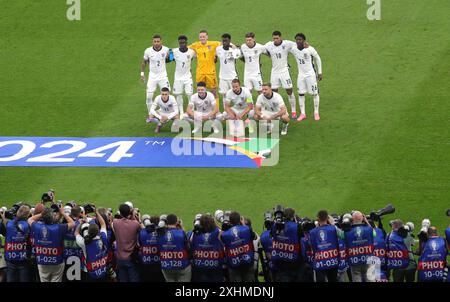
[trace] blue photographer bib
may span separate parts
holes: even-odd
[[[66,259],[72,256],[75,256],[81,259],[82,255],[82,249],[78,247],[77,243],[76,245],[75,232],[76,228],[79,226],[80,222],[78,219],[74,219],[75,225],[76,226],[72,229],[67,231],[64,237],[64,259]]]
[[[343,272],[347,270],[348,266],[347,253],[345,242],[343,239],[339,238],[338,237],[339,255],[339,261],[338,270],[339,272]]]
[[[224,248],[222,243],[219,239],[219,230],[217,227],[215,230],[209,233],[196,233],[192,234],[192,243],[193,265],[196,267],[203,269],[221,269],[224,262]]]
[[[27,254],[30,229],[27,221],[9,220],[6,225],[5,252],[5,259],[8,261],[15,261],[22,262],[28,260]]]
[[[310,234],[305,234],[305,236],[300,239],[300,249],[302,257],[306,260],[309,265],[313,266],[314,258],[314,254],[310,244],[309,235]]]
[[[408,249],[404,242],[404,238],[398,235],[398,234],[395,230],[388,235],[387,240],[386,255],[387,253],[387,265],[388,269],[402,269],[407,267],[410,262]]]
[[[106,277],[107,273],[108,257],[108,241],[106,233],[100,231],[99,238],[93,239],[91,243],[86,244],[86,255],[82,257],[85,263],[88,273],[89,277],[93,279],[98,279]]]
[[[225,248],[227,259],[228,265],[233,268],[238,267],[242,265],[247,265],[253,263],[254,257],[254,250],[250,228],[246,226],[238,225],[239,226],[234,226],[228,230],[222,233],[221,238]]]
[[[380,261],[380,263],[383,267],[386,263],[386,240],[384,236],[383,231],[379,228],[375,228],[376,233],[376,237],[374,239],[374,256],[378,258]]]
[[[446,266],[446,262],[447,252],[446,243],[444,239],[440,237],[431,237],[425,244],[421,256],[419,257],[418,270],[418,277],[419,281],[443,281],[444,275],[444,270]]]
[[[270,234],[270,230],[266,230],[260,235],[260,239],[261,245],[265,253],[271,255],[272,249],[272,239]],[[270,270],[274,270],[274,265],[270,258],[269,260],[268,258],[268,265]]]
[[[353,266],[366,264],[370,256],[373,256],[374,244],[373,234],[373,230],[371,227],[364,225],[358,225],[356,226],[352,226],[351,230],[345,233],[345,241],[347,249],[347,257],[349,265]]]
[[[337,232],[335,227],[331,225],[326,225],[315,228],[310,231],[310,241],[311,245],[314,255],[313,268],[316,270],[321,270],[330,269],[338,267],[339,261],[339,254]]]
[[[298,260],[300,252],[300,242],[298,236],[298,224],[294,222],[289,221],[284,224],[284,229],[277,233],[276,225],[273,226],[272,231],[272,259],[275,263],[279,261],[286,262],[295,262]]]
[[[161,266],[162,270],[180,270],[186,268],[190,264],[189,257],[186,244],[187,242],[186,233],[182,230],[169,228],[171,229],[167,229],[164,235],[160,236],[160,242],[159,247]]]
[[[145,265],[160,265],[159,251],[158,242],[159,237],[157,232],[149,232],[145,229],[142,229],[139,234],[140,256],[141,262]]]
[[[63,263],[63,237],[67,230],[67,224],[56,224],[48,225],[40,223],[33,223],[32,228],[34,235],[34,242],[36,258],[37,264],[46,265],[55,265]]]

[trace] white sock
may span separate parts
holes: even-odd
[[[319,94],[318,94],[314,96],[313,95],[314,105],[314,113],[317,114],[319,113]]]
[[[299,105],[301,113],[302,114],[306,115],[305,108],[305,95],[299,95]]]
[[[176,98],[179,110],[180,117],[184,112],[183,109],[183,96],[180,94],[181,95],[177,95]]]
[[[296,112],[296,100],[294,95],[293,93],[290,95],[288,95],[288,98],[291,105],[291,112],[294,113]]]
[[[152,105],[153,97],[153,93],[147,92],[146,104],[147,104],[148,111],[149,113]]]

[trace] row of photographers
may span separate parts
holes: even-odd
[[[54,192],[49,191],[35,207],[19,204],[1,211],[2,223],[1,233],[5,236],[4,249],[5,264],[1,268],[6,269],[6,282],[26,281],[57,282],[63,281],[122,282],[153,281],[216,282],[228,281],[239,282],[264,280],[282,282],[336,282],[411,281],[417,280],[444,282],[449,280],[446,259],[450,242],[450,228],[446,228],[446,239],[439,237],[436,228],[431,226],[429,220],[424,220],[418,237],[419,246],[415,253],[419,255],[418,266],[415,261],[413,246],[415,242],[412,223],[403,224],[399,219],[391,221],[392,230],[387,234],[382,225],[381,216],[394,212],[392,205],[366,216],[357,210],[341,216],[329,215],[325,210],[319,211],[316,221],[298,217],[293,209],[276,206],[273,212],[267,212],[264,216],[266,230],[259,236],[252,230],[251,221],[234,211],[218,211],[213,215],[200,213],[195,217],[193,230],[185,232],[182,222],[174,214],[157,216],[140,215],[139,210],[129,202],[119,206],[119,212],[114,216],[111,209],[97,208],[90,203],[82,207],[72,202],[65,205],[54,203]]]

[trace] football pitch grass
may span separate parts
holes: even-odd
[[[396,217],[415,223],[418,230],[421,219],[426,217],[441,230],[449,223],[444,211],[450,207],[450,87],[449,83],[450,59],[450,2],[445,0],[395,1],[382,0],[381,21],[370,21],[365,17],[368,6],[365,0],[213,1],[177,1],[119,0],[97,1],[81,0],[81,21],[66,20],[67,1],[1,1],[0,81],[1,85],[0,136],[137,137],[152,137],[154,128],[145,124],[145,86],[139,82],[139,68],[144,49],[150,46],[152,34],[161,34],[166,47],[177,47],[177,36],[185,33],[193,43],[201,29],[208,29],[210,40],[220,40],[220,35],[228,31],[236,44],[244,44],[244,33],[254,31],[258,43],[270,41],[272,30],[280,30],[285,39],[293,40],[296,32],[303,32],[322,57],[324,78],[320,84],[322,121],[314,122],[312,114],[312,98],[307,96],[307,121],[291,124],[287,136],[281,139],[279,165],[257,169],[147,168],[76,168],[0,167],[0,203],[9,205],[18,200],[35,201],[49,188],[56,189],[57,199],[85,202],[116,208],[123,201],[130,200],[146,214],[177,213],[189,229],[196,213],[233,209],[252,219],[256,231],[262,230],[263,212],[279,203],[296,209],[299,215],[313,217],[320,208],[339,213],[357,209],[368,212],[392,203],[398,209],[389,219]],[[269,81],[270,59],[262,57],[263,78]],[[290,57],[291,74],[296,83],[297,66]],[[175,64],[169,63],[168,72],[172,83]],[[239,75],[243,76],[243,62],[238,62]],[[169,136],[168,127],[158,136]]]

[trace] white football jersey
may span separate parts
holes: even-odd
[[[166,64],[166,59],[169,55],[169,48],[163,46],[158,52],[152,47],[146,49],[144,53],[143,59],[149,63],[149,79],[155,80],[159,80],[167,77]]]
[[[273,41],[267,42],[265,45],[266,50],[271,57],[272,65],[272,73],[284,73],[289,71],[288,58],[289,53],[292,48],[296,47],[296,43],[288,40],[283,40],[280,45],[276,46]]]
[[[246,108],[251,104],[253,104],[253,101],[252,94],[249,89],[245,87],[241,87],[241,90],[239,94],[236,94],[231,88],[226,94],[225,99],[225,103],[226,103],[238,111],[240,111]]]
[[[260,58],[261,54],[265,54],[266,52],[265,46],[258,43],[254,43],[256,44],[251,48],[244,44],[240,47],[242,57],[244,58],[245,62],[244,70],[244,74],[245,78],[250,77],[256,77],[261,75],[261,71],[260,66],[261,68]]]
[[[207,114],[212,112],[215,108],[216,107],[216,103],[214,95],[210,92],[206,92],[206,95],[203,99],[199,97],[198,93],[193,94],[190,99],[189,104],[189,106],[191,106],[195,112],[199,112],[203,114]]]
[[[216,48],[216,55],[220,62],[220,69],[219,78],[225,80],[231,80],[237,78],[236,65],[236,59],[240,58],[240,53],[239,49],[232,49],[231,47],[227,50],[224,49],[222,45],[221,45]]]
[[[260,94],[257,99],[256,106],[261,107],[262,111],[266,111],[275,112],[273,113],[279,112],[281,108],[286,106],[285,105],[283,99],[279,93],[273,91],[273,94],[271,98],[267,98],[263,95],[265,94]]]
[[[308,76],[315,75],[314,63],[313,59],[315,60],[318,74],[322,74],[322,70],[321,61],[320,57],[315,49],[311,46],[304,48],[301,50],[296,46],[290,50],[294,56],[297,62],[298,68],[298,72],[304,76]]]
[[[193,49],[189,49],[185,52],[180,51],[179,48],[176,48],[171,51],[173,51],[174,59],[176,64],[175,71],[175,76],[174,81],[181,80],[188,80],[192,78],[191,69],[191,63],[196,54],[194,50]]]
[[[158,110],[159,108],[160,113],[167,114],[167,115],[171,113],[178,112],[178,104],[174,96],[170,95],[169,96],[169,100],[166,102],[163,101],[161,95],[158,95],[152,104],[152,109],[154,110]]]

